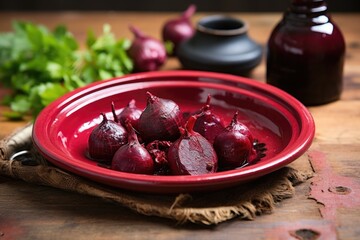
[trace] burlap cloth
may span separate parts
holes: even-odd
[[[155,216],[172,219],[180,224],[188,222],[205,225],[214,225],[235,218],[246,220],[252,220],[258,215],[272,212],[277,202],[293,196],[295,191],[294,186],[301,183],[310,178],[310,174],[301,172],[289,167],[285,167],[275,172],[260,178],[250,183],[223,190],[206,193],[186,193],[175,195],[158,195],[132,192],[105,186],[62,170],[52,165],[38,154],[32,143],[32,125],[29,125],[17,131],[0,142],[0,174],[9,177],[26,181],[31,183],[53,187],[82,194],[89,195],[116,202],[138,213],[150,216]]]

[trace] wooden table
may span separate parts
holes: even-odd
[[[333,18],[343,31],[346,40],[347,52],[344,79],[344,91],[340,101],[321,106],[309,108],[314,117],[317,129],[313,144],[307,153],[292,164],[293,166],[314,171],[314,178],[296,188],[296,195],[292,198],[279,203],[273,213],[257,217],[255,221],[228,221],[215,227],[207,228],[192,225],[178,226],[167,220],[139,215],[127,209],[96,198],[84,196],[47,187],[28,184],[23,182],[0,176],[0,239],[147,239],[295,239],[294,234],[316,237],[320,239],[358,239],[360,219],[360,84],[360,21],[360,14],[334,14]],[[165,20],[178,14],[175,13],[135,13],[107,12],[98,13],[92,12],[35,13],[1,12],[0,17],[0,32],[11,30],[11,20],[28,20],[46,25],[51,28],[59,24],[65,24],[81,43],[85,41],[87,31],[90,27],[99,34],[104,23],[109,23],[118,37],[132,37],[127,27],[130,22],[148,34],[159,38],[161,27]],[[270,14],[262,13],[250,14],[234,13],[233,15],[247,21],[250,26],[249,35],[264,46],[274,25],[281,19],[281,14]],[[0,116],[0,140],[17,128],[25,125],[26,121],[10,122]],[[259,81],[265,81],[265,59],[260,66],[255,69],[251,77]],[[178,69],[180,65],[176,59],[170,59],[163,69]],[[200,13],[193,18],[194,23],[206,13]],[[0,106],[0,112],[5,111],[6,107]]]

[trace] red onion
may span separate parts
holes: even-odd
[[[164,42],[166,46],[170,45],[173,48],[167,49],[169,55],[176,55],[176,51],[179,45],[179,44],[193,36],[195,31],[190,19],[196,11],[196,5],[190,5],[182,14],[180,17],[173,19],[168,20],[164,25],[162,31],[162,37]]]
[[[211,97],[209,94],[205,105],[202,109],[197,119],[193,130],[199,133],[203,136],[212,144],[213,144],[215,137],[225,129],[224,125],[220,118],[220,117],[213,113],[212,108],[211,110],[210,103]]]
[[[156,39],[149,36],[145,36],[141,31],[134,27],[130,25],[130,29],[134,36],[135,37],[128,51],[129,56],[130,56],[134,63],[134,70],[139,72],[150,71],[154,71],[159,69],[165,62],[167,58],[166,51],[164,46],[161,42]]]
[[[253,147],[252,137],[249,130],[246,126],[239,122],[237,118],[239,112],[236,112],[230,124],[225,128],[223,132],[218,135],[215,139],[213,145],[219,159],[219,165],[223,170],[236,168],[247,164],[249,159],[253,159],[254,156],[257,156],[256,150]]]
[[[138,126],[138,130],[142,139],[147,143],[156,140],[167,140],[172,141],[178,138],[180,135],[179,127],[181,126],[182,120],[182,114],[178,105],[174,101],[157,97],[153,95],[149,92],[147,92],[148,97],[147,100],[147,105],[141,115],[139,119]]]
[[[111,120],[108,120],[105,114],[102,113],[103,121],[97,126],[93,129],[89,137],[88,142],[88,151],[89,155],[92,159],[97,160],[101,162],[110,162],[118,148],[123,145],[127,143],[127,138],[128,138],[126,130],[119,124]]]
[[[185,128],[180,138],[173,143],[170,147],[168,151],[168,161],[172,174],[179,175],[199,175],[209,173],[217,172],[218,160],[217,156],[212,146],[212,144],[201,135],[193,130],[194,125],[196,120],[196,116],[191,116],[186,124]]]
[[[154,170],[154,165],[153,160],[151,156],[147,150],[139,143],[137,136],[134,130],[129,122],[126,123],[128,134],[128,143],[122,146],[118,149],[114,155],[112,160],[111,169],[119,171],[132,173],[143,174],[153,174]]]
[[[125,121],[128,120],[129,120],[132,126],[136,129],[137,129],[138,122],[141,114],[142,112],[143,111],[136,107],[136,102],[133,98],[128,104],[117,116],[119,122],[124,126],[125,126]]]

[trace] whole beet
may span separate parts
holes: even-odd
[[[166,45],[171,45],[173,48],[168,50],[168,55],[172,55],[175,56],[179,45],[186,40],[190,38],[194,35],[195,30],[191,22],[191,18],[196,10],[196,6],[192,4],[183,12],[181,16],[167,21],[165,23],[162,30],[162,38]]]
[[[219,133],[223,132],[224,128],[225,128],[223,123],[219,116],[213,113],[213,112],[210,105],[211,96],[209,94],[205,105],[202,109],[201,109],[197,119],[194,126],[194,131],[198,132],[199,133],[203,136],[212,144],[213,144],[215,138]]]
[[[142,139],[147,143],[156,140],[167,140],[172,141],[177,139],[180,135],[179,127],[181,126],[182,122],[182,114],[178,105],[173,101],[168,99],[160,98],[154,95],[149,92],[147,92],[148,97],[147,101],[147,105],[141,115],[139,119],[138,126],[138,130]]]
[[[236,112],[230,124],[215,138],[213,146],[218,156],[219,160],[219,167],[223,170],[232,169],[243,166],[251,161],[252,159],[257,158],[257,153],[253,143],[253,138],[249,130],[246,126],[239,122],[237,118],[239,112]]]
[[[110,162],[118,148],[123,145],[127,143],[128,134],[124,127],[117,123],[111,120],[108,120],[105,114],[102,113],[103,120],[100,124],[93,129],[89,137],[88,142],[88,152],[90,157],[95,160],[102,162]]]
[[[152,37],[144,35],[140,30],[130,25],[130,30],[134,35],[134,39],[128,51],[129,55],[133,61],[134,65],[134,70],[138,72],[154,71],[159,69],[165,62],[167,58],[166,50],[164,44],[158,40]]]
[[[116,152],[112,160],[111,169],[124,172],[142,174],[154,174],[154,163],[152,158],[148,151],[139,143],[137,136],[134,130],[129,122],[127,122],[128,140],[127,144],[120,147]]]

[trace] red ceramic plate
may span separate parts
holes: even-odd
[[[286,165],[300,157],[310,146],[314,135],[315,127],[312,117],[306,108],[295,99],[286,93],[272,86],[252,80],[231,75],[206,72],[188,71],[160,71],[146,73],[134,74],[123,77],[95,83],[74,91],[62,97],[51,104],[42,111],[34,123],[33,134],[34,143],[42,155],[55,165],[70,172],[107,185],[130,190],[155,193],[172,193],[215,190],[239,184],[259,177],[274,171]],[[177,102],[183,111],[191,111],[198,110],[205,102],[209,93],[212,97],[211,103],[215,112],[222,117],[227,125],[235,111],[240,111],[239,119],[250,128],[255,138],[267,145],[267,155],[257,163],[244,168],[196,176],[157,176],[126,173],[112,170],[97,166],[96,162],[89,160],[86,156],[88,138],[91,131],[101,121],[100,112],[111,114],[110,108],[112,100],[118,108],[124,107],[131,99],[135,99],[139,107],[145,107],[146,99],[146,90],[162,98],[172,99]]]

